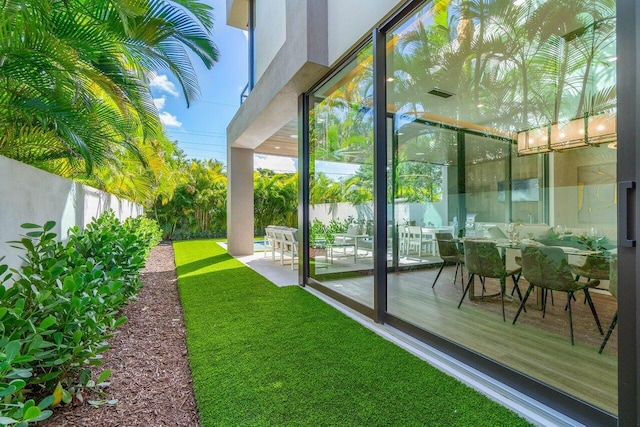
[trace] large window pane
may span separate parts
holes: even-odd
[[[373,279],[371,275],[373,267],[373,240],[372,236],[373,216],[373,114],[372,110],[371,49],[370,45],[334,76],[313,93],[310,115],[310,254],[310,277],[323,285],[369,307],[373,307]]]
[[[389,137],[392,190],[388,196],[390,218],[397,233],[391,241],[393,261],[388,264],[388,310],[391,314],[609,412],[617,413],[617,336],[615,331],[601,353],[603,335],[617,311],[615,270],[617,243],[615,2],[610,0],[514,1],[431,1],[387,35],[387,114],[392,127]]]

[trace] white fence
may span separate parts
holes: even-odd
[[[412,223],[416,225],[436,227],[440,227],[449,225],[447,218],[447,204],[444,200],[439,202],[421,203],[412,203],[396,202],[395,207],[395,216],[389,210],[387,214],[389,218],[395,217],[397,224],[407,224]],[[321,204],[310,207],[310,220],[317,219],[326,224],[333,219],[345,220],[350,217],[356,220],[373,220],[373,211],[372,204],[353,205],[349,203],[335,203],[333,204]]]
[[[67,230],[72,226],[77,225],[82,228],[106,210],[112,209],[118,218],[136,217],[142,214],[143,210],[141,206],[88,186],[82,185],[16,161],[0,156],[0,257],[6,256],[0,263],[16,268],[22,263],[18,256],[22,253],[5,242],[19,239],[19,234],[25,232],[19,226],[24,223],[43,224],[47,221],[56,221],[56,227],[52,230],[60,237],[65,239]]]

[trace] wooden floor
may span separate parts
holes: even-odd
[[[542,311],[536,308],[536,297],[532,294],[527,303],[527,312],[523,312],[514,326],[512,322],[519,305],[518,297],[510,297],[505,301],[506,323],[502,319],[500,298],[465,300],[459,310],[457,306],[462,294],[460,279],[453,285],[454,267],[446,267],[433,290],[431,286],[438,270],[428,269],[396,272],[388,274],[388,312],[408,322],[453,341],[611,413],[617,414],[617,331],[613,333],[603,353],[599,355],[598,350],[603,338],[599,333],[588,305],[583,303],[583,295],[579,294],[572,304],[575,345],[570,344],[568,315],[565,310],[566,294],[558,292],[554,294],[555,305],[548,302],[546,316],[542,319]],[[357,273],[351,263],[352,274],[344,274],[348,267],[341,268],[340,263],[329,269],[317,271],[321,274],[329,270],[342,271],[341,278],[332,278],[330,273],[320,276],[324,285],[368,306],[373,306],[373,279],[370,275],[371,260],[358,260]],[[597,291],[591,294],[605,334],[617,308],[615,299],[609,293]],[[498,289],[498,283],[487,281],[487,293],[495,293]],[[523,294],[529,284],[522,278],[520,284]],[[506,285],[509,293],[513,287],[510,278]],[[481,286],[477,281],[476,293],[480,292]]]

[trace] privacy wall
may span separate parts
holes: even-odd
[[[11,267],[18,267],[21,262],[19,258],[21,251],[12,248],[8,241],[17,240],[21,232],[20,225],[26,222],[41,224],[52,220],[56,222],[56,226],[53,230],[61,239],[66,238],[66,230],[75,225],[82,227],[103,212],[112,208],[118,218],[136,217],[142,214],[143,210],[142,206],[116,197],[108,193],[60,177],[19,162],[0,156],[0,258],[6,256],[0,263],[7,264]]]

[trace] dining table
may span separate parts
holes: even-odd
[[[514,251],[514,261],[520,252],[522,245],[533,245],[544,246],[543,244],[531,239],[515,240],[497,240],[486,238],[469,237],[452,240],[461,246],[461,250],[464,250],[464,242],[467,240],[484,240],[496,242],[496,246],[500,251],[504,265],[508,268],[507,263],[508,262],[507,255],[509,251]],[[578,262],[580,257],[585,257],[589,255],[598,255],[602,252],[591,250],[581,249],[568,246],[558,246],[555,247],[561,248],[567,257],[569,264],[574,260],[574,264]],[[543,305],[543,293],[536,290],[536,301],[535,308],[541,310]],[[474,301],[477,297],[474,293],[474,279],[469,285],[469,299]],[[499,296],[499,293],[494,295],[484,295],[484,298],[495,296]]]

